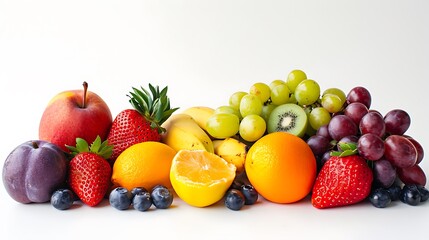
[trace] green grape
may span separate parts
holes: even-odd
[[[286,83],[291,93],[294,93],[296,88],[300,82],[301,82],[307,78],[306,74],[301,70],[294,70],[290,72],[287,77]]]
[[[239,110],[240,102],[243,96],[247,94],[249,94],[248,93],[241,91],[239,91],[232,94],[229,99],[229,105],[234,108],[238,110]]]
[[[311,125],[312,124],[307,124],[307,126],[305,134],[308,136],[312,136],[316,134],[317,132],[318,131],[314,129]]]
[[[267,84],[259,82],[252,85],[249,91],[249,93],[255,95],[259,97],[262,103],[265,103],[270,97],[270,92],[271,92],[270,88]]]
[[[264,119],[260,116],[258,115],[252,114],[245,117],[244,117],[240,123],[239,128],[239,133],[241,137],[245,140],[249,142],[253,142],[257,140],[262,137],[265,133],[266,129],[266,123]]]
[[[263,106],[262,111],[260,115],[265,121],[266,122],[268,122],[269,117],[272,111],[276,106],[277,108],[277,105],[272,104],[268,104]]]
[[[271,90],[276,86],[281,84],[285,84],[286,83],[282,80],[280,80],[276,79],[278,80],[273,80],[270,84],[269,86]]]
[[[341,101],[343,105],[346,101],[346,95],[341,89],[335,88],[329,88],[325,90],[322,95],[323,97],[326,94],[333,94],[338,96],[341,100]]]
[[[293,94],[290,94],[288,102],[289,103],[297,104],[297,101],[295,97],[295,94],[291,93]]]
[[[315,81],[310,79],[306,79],[299,84],[298,85],[295,90],[295,97],[299,105],[304,106],[310,105],[314,103],[319,99],[320,95],[320,88],[319,84]]]
[[[332,113],[336,113],[342,110],[343,106],[343,103],[341,99],[337,95],[328,93],[328,94],[323,95],[321,102],[322,107],[326,109],[328,112]]]
[[[220,106],[215,109],[214,114],[219,113],[230,113],[234,114],[240,119],[241,119],[241,115],[238,109],[235,108],[231,106]]]
[[[317,130],[322,126],[326,125],[330,122],[331,118],[331,115],[325,108],[321,107],[317,107],[313,109],[312,109],[309,115],[309,122],[312,128],[316,130]]]
[[[262,111],[263,105],[263,104],[259,97],[255,95],[252,94],[248,94],[244,96],[243,97],[240,103],[240,107],[239,109],[240,113],[243,118],[248,115],[253,114],[260,115]]]
[[[312,136],[316,134],[317,130],[314,129],[309,122],[310,114],[313,109],[313,107],[309,106],[305,107],[303,109],[307,116],[308,124],[306,125],[305,134],[308,136]]]
[[[280,105],[288,102],[290,93],[289,89],[286,84],[280,84],[276,86],[271,90],[271,102],[276,105]]]
[[[209,117],[206,123],[206,127],[207,131],[212,137],[220,139],[231,137],[237,134],[239,130],[239,126],[240,122],[238,117],[234,114],[230,113],[217,113]]]

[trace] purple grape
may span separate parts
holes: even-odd
[[[347,96],[347,103],[350,104],[356,102],[358,102],[363,103],[369,110],[371,103],[371,96],[369,92],[366,88],[357,86],[352,89],[351,89]]]
[[[369,111],[367,107],[362,103],[358,102],[356,102],[349,104],[344,110],[344,115],[348,116],[349,117],[354,121],[356,125],[360,125],[359,124],[363,116],[367,114]]]
[[[385,125],[383,117],[379,113],[375,112],[369,112],[364,116],[363,116],[359,124],[359,129],[361,134],[363,135],[367,133],[371,133],[375,134],[380,137],[383,137],[385,133]]]
[[[358,136],[354,135],[348,135],[350,136],[346,136],[339,140],[339,142],[352,143],[357,143],[359,138]]]
[[[411,167],[417,163],[417,157],[418,153],[416,148],[410,140],[403,136],[395,135],[391,135],[385,139],[385,155],[386,159],[390,161],[393,165],[399,168],[407,168]]]
[[[330,135],[334,140],[338,141],[342,138],[351,135],[357,135],[358,131],[357,126],[353,121],[352,119],[344,115],[335,115],[331,120],[328,125],[328,130]]]
[[[421,146],[419,142],[418,142],[414,139],[410,137],[406,136],[407,139],[411,141],[416,148],[417,152],[417,157],[416,164],[418,164],[423,160],[424,156],[424,150],[422,146]]]
[[[419,165],[414,165],[414,166],[407,168],[397,168],[397,173],[399,178],[403,183],[407,185],[414,184],[425,186],[426,184],[426,176],[424,172]]]
[[[378,136],[374,134],[370,133],[366,133],[359,138],[357,146],[360,157],[361,156],[368,160],[373,160],[371,161],[379,160],[384,154],[384,143],[382,139]]]
[[[381,159],[377,161],[374,161],[374,165],[373,170],[375,183],[384,188],[388,188],[395,182],[397,175],[395,167],[387,160],[385,159]]]
[[[377,110],[373,109],[369,109],[368,112],[372,112],[377,113],[381,116],[383,117],[383,115],[381,114],[382,113]]]
[[[317,156],[321,155],[326,152],[332,147],[329,139],[323,136],[319,135],[314,135],[309,138],[308,137],[307,143],[312,150],[314,155]]]
[[[330,140],[332,139],[330,135],[329,136],[328,125],[324,125],[322,126],[317,130],[316,135],[324,136],[325,137],[329,139]]]
[[[403,110],[399,109],[389,111],[385,116],[384,119],[386,128],[386,132],[392,135],[403,135],[408,129],[411,123],[411,119],[408,113]]]
[[[320,157],[318,159],[318,164],[319,170],[321,169],[326,162],[327,161],[331,158],[331,151],[329,151],[325,153]]]

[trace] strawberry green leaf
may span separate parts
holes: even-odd
[[[88,152],[90,151],[89,148],[88,144],[85,139],[80,138],[76,138],[76,147],[79,152],[80,153],[84,152]]]
[[[339,149],[341,149],[341,151],[332,151],[330,155],[333,156],[343,157],[348,156],[359,154],[358,153],[357,145],[354,143],[339,142],[338,145],[339,145]]]
[[[66,146],[71,152],[72,155],[75,156],[80,153],[89,152],[94,153],[100,156],[105,159],[109,159],[113,152],[113,146],[108,144],[108,141],[106,140],[102,142],[100,136],[97,136],[97,137],[94,141],[90,146],[88,144],[85,140],[81,138],[77,138],[76,141],[76,147],[70,146]]]
[[[100,136],[97,136],[97,137],[91,145],[90,148],[91,152],[97,153],[99,150],[101,146],[101,140]]]
[[[343,142],[339,142],[338,144],[342,150],[352,150],[357,149],[357,147],[355,143]]]

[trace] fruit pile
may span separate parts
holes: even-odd
[[[127,95],[132,108],[123,110],[113,119],[109,108],[100,96],[88,90],[87,82],[83,84],[83,90],[66,91],[58,94],[49,102],[40,120],[39,139],[26,142],[15,148],[6,159],[3,168],[3,183],[10,196],[19,203],[50,202],[57,209],[69,209],[77,200],[89,206],[97,206],[104,198],[108,198],[111,206],[120,210],[132,208],[145,212],[152,206],[162,209],[172,206],[174,194],[191,206],[206,207],[223,200],[226,207],[232,210],[239,210],[258,201],[258,196],[275,203],[294,203],[310,195],[312,205],[317,208],[328,208],[354,204],[367,199],[376,207],[385,207],[397,199],[410,205],[416,205],[429,199],[425,173],[419,165],[424,156],[423,148],[415,139],[405,134],[412,120],[405,110],[395,109],[384,115],[371,108],[371,94],[363,87],[355,87],[346,94],[338,88],[329,88],[322,92],[318,83],[310,79],[302,70],[292,70],[285,81],[275,80],[268,84],[260,82],[253,84],[247,92],[241,91],[232,94],[227,105],[216,107],[196,106],[177,112],[178,108],[171,108],[166,88],[160,89],[149,84],[149,88],[135,88]]]
[[[248,92],[240,91],[233,93],[230,97],[228,105],[218,107],[207,121],[206,130],[212,137],[219,138],[235,137],[250,146],[266,135],[276,132],[287,132],[306,140],[317,161],[318,175],[312,191],[312,204],[318,208],[334,207],[359,202],[367,198],[377,207],[385,207],[392,201],[399,199],[408,204],[414,205],[427,199],[426,176],[419,164],[425,155],[423,149],[417,140],[405,134],[411,123],[411,119],[408,113],[401,109],[393,109],[383,116],[379,111],[370,108],[372,99],[369,90],[360,86],[353,88],[347,94],[338,88],[329,88],[322,92],[318,83],[310,79],[302,70],[292,70],[285,81],[275,80],[268,84],[260,82],[253,84]],[[362,176],[352,178],[351,169]],[[354,194],[358,198],[345,197]],[[326,174],[335,171],[336,175]],[[252,175],[248,178],[252,183]],[[258,182],[255,189],[259,190]]]

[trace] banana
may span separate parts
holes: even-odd
[[[183,111],[182,113],[191,116],[203,130],[207,131],[206,128],[206,123],[208,118],[212,115],[213,115],[215,110],[212,108],[204,106],[194,106],[196,107],[191,107]]]
[[[212,141],[206,132],[202,129],[199,126],[196,122],[191,116],[184,114],[178,114],[171,115],[161,126],[167,130],[162,136],[161,141],[171,147],[177,151],[182,149],[197,150],[205,150],[214,153],[214,149]]]
[[[248,148],[246,144],[234,138],[225,138],[227,139],[219,140],[213,140],[214,152],[216,154],[227,161],[234,164],[235,165],[237,170],[236,169],[237,174],[238,174],[244,171],[244,166]]]

